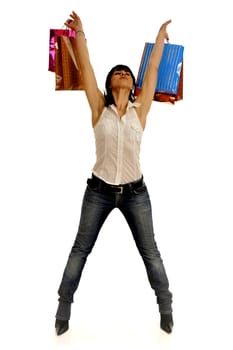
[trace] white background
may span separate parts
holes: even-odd
[[[36,2],[24,0],[18,2],[9,1],[1,7],[1,36],[0,173],[0,238],[0,268],[1,284],[0,293],[1,349],[115,349],[119,350],[154,349],[232,349],[232,344],[232,233],[233,185],[232,152],[233,148],[232,77],[232,23],[230,1],[199,1],[169,0],[165,1],[139,0],[59,1]],[[171,43],[184,44],[184,99],[173,106],[154,102],[149,115],[142,146],[141,161],[144,176],[150,192],[153,210],[156,239],[165,264],[174,298],[174,333],[168,336],[159,330],[159,316],[155,298],[147,280],[146,273],[126,223],[117,210],[107,219],[94,249],[88,260],[73,307],[70,331],[61,337],[55,337],[54,324],[57,302],[57,290],[66,261],[77,230],[81,203],[86,180],[90,175],[95,158],[94,139],[90,121],[90,112],[83,92],[55,92],[54,74],[48,71],[49,28],[61,28],[73,9],[82,17],[91,58],[100,88],[103,89],[106,75],[113,65],[120,63],[129,64],[136,76],[145,41],[153,42],[159,28],[164,21],[171,18],[172,22],[168,28]]]

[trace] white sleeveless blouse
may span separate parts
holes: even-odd
[[[128,183],[138,180],[142,175],[140,167],[140,158],[139,160],[141,142],[143,130],[139,119],[135,110],[139,105],[138,103],[133,103],[129,101],[125,116],[119,117],[116,107],[112,105],[105,107],[99,120],[94,127],[94,131],[96,148],[96,162],[93,168],[93,174],[107,183],[117,185]]]

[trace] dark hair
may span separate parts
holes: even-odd
[[[112,75],[115,71],[123,70],[130,73],[132,77],[133,81],[133,89],[130,91],[129,98],[130,101],[133,102],[135,101],[135,97],[136,81],[134,76],[131,70],[128,66],[120,64],[114,66],[107,75],[105,86],[105,91],[104,95],[105,101],[105,106],[108,106],[115,103],[110,86],[110,83]]]

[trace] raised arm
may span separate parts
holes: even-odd
[[[155,41],[155,44],[151,54],[149,62],[145,73],[141,91],[137,98],[137,102],[141,104],[140,108],[137,109],[139,117],[144,128],[146,123],[146,118],[152,103],[158,76],[158,70],[160,62],[162,57],[164,46],[164,41],[169,39],[167,32],[167,26],[172,20],[168,20],[161,26]]]
[[[104,105],[104,97],[102,93],[99,89],[97,83],[94,71],[92,65],[90,61],[88,49],[84,31],[82,23],[80,17],[73,11],[70,16],[70,18],[65,23],[66,26],[76,31],[76,36],[72,42],[75,55],[79,68],[80,68],[84,84],[84,88],[92,113],[92,123],[94,124],[98,118],[103,109]]]

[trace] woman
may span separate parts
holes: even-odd
[[[169,289],[169,285],[164,266],[154,238],[150,200],[140,167],[139,158],[141,139],[146,123],[146,118],[151,106],[157,79],[158,68],[163,51],[164,41],[168,36],[166,29],[171,20],[166,22],[160,27],[145,76],[140,94],[135,101],[135,79],[129,67],[122,65],[114,66],[106,78],[106,90],[104,94],[99,90],[93,69],[90,60],[84,32],[80,17],[73,11],[65,25],[77,32],[73,43],[74,47],[79,47],[75,52],[84,83],[86,96],[92,113],[92,125],[94,130],[96,145],[96,162],[93,169],[92,178],[88,179],[83,201],[79,227],[77,235],[66,265],[58,292],[59,300],[55,325],[57,335],[61,335],[68,330],[73,296],[78,286],[86,260],[94,245],[100,230],[106,218],[114,208],[118,208],[124,216],[132,232],[136,245],[145,265],[151,287],[154,289],[159,307],[161,329],[168,333],[172,332],[173,323],[172,310],[172,295]]]

